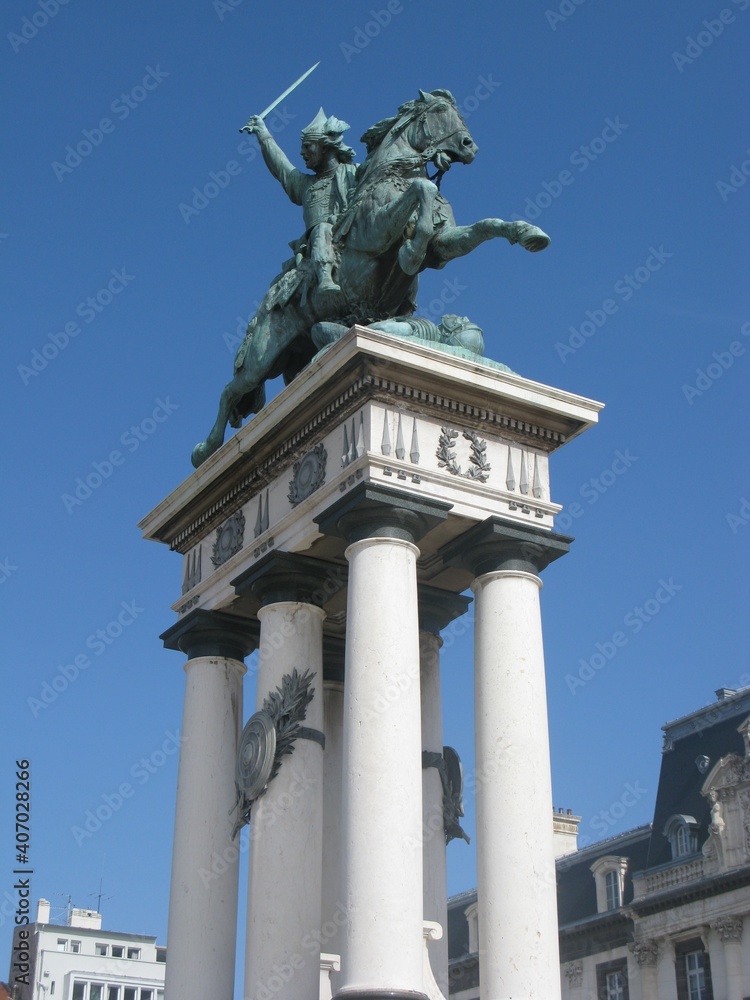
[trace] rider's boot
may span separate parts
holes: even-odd
[[[332,265],[331,261],[316,261],[317,289],[320,292],[341,292],[340,286],[333,281],[332,276]]]

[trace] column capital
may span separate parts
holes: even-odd
[[[467,610],[472,601],[470,597],[441,590],[432,587],[420,585],[418,589],[419,615],[419,626],[421,631],[428,632],[437,635],[453,621],[463,615]]]
[[[644,939],[630,944],[630,949],[639,967],[656,967],[659,955],[659,947],[656,939]]]
[[[447,565],[461,567],[470,571],[477,577],[488,573],[506,570],[526,572],[537,574],[553,561],[568,552],[573,539],[569,536],[547,531],[532,525],[524,525],[497,517],[490,517],[476,525],[441,549],[440,554]]]
[[[259,626],[257,622],[226,613],[201,609],[195,609],[159,636],[166,648],[183,651],[189,659],[206,656],[223,657],[243,661],[245,656],[257,648],[259,640]]]
[[[730,915],[719,918],[711,925],[712,929],[724,943],[731,941],[738,942],[742,940],[743,920],[742,916]]]
[[[446,519],[453,505],[444,501],[432,500],[369,482],[360,484],[314,519],[323,533],[344,538],[349,544],[370,537],[390,537],[415,543],[437,524]]]
[[[250,593],[264,605],[287,601],[311,604],[321,607],[338,591],[347,586],[347,566],[328,562],[311,557],[288,552],[271,552],[230,582],[240,597]]]

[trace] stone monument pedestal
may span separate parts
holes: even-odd
[[[243,655],[259,647],[258,708],[269,705],[295,670],[311,677],[302,730],[250,810],[251,850],[245,996],[311,1000],[321,981],[337,1000],[432,1000],[447,977],[439,934],[445,850],[422,832],[440,797],[434,774],[423,774],[422,752],[440,753],[439,631],[465,608],[464,590],[474,591],[479,942],[482,993],[490,1000],[560,997],[539,572],[566,551],[571,540],[554,532],[548,461],[551,453],[596,422],[600,404],[424,345],[356,326],[315,360],[283,391],[141,522],[144,536],[183,554],[182,593],[172,605],[180,620],[164,636],[165,644],[189,655],[170,906],[166,1000],[185,1000],[220,959],[230,969],[225,943],[236,934],[237,838],[226,814],[232,805]],[[207,991],[220,1000],[232,1000],[231,972]],[[430,940],[432,975],[424,973],[425,940]]]

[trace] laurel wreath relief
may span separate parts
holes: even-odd
[[[463,437],[469,441],[471,449],[470,460],[470,467],[463,473],[457,461],[455,443],[459,436],[459,431],[449,427],[441,427],[441,434],[439,440],[439,446],[436,453],[439,467],[444,468],[453,475],[480,482],[487,482],[491,466],[486,459],[487,442],[479,437],[478,433],[471,431],[463,431]]]

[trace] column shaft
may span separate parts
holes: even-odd
[[[436,767],[424,767],[422,777],[423,809],[423,878],[424,920],[438,922],[444,931],[441,939],[428,941],[428,951],[434,977],[444,995],[448,995],[447,889],[446,862],[446,846],[444,830],[443,787],[439,772]],[[422,742],[423,751],[443,754],[443,737],[439,650],[442,643],[439,636],[423,630],[420,634]]]
[[[325,726],[326,744],[324,756],[324,786],[322,906],[321,923],[321,950],[325,953],[341,956],[343,948],[344,930],[347,920],[342,884],[341,841],[342,781],[344,687],[342,683],[334,681],[325,681]],[[340,963],[338,968],[331,967],[330,982],[335,993],[339,980]]]
[[[543,647],[539,599],[540,580],[530,572],[507,570],[477,576],[473,586],[475,597],[475,731],[477,782],[477,850],[479,951],[482,992],[489,1000],[553,1000],[560,997],[560,985],[550,771]]]
[[[225,657],[202,656],[187,660],[185,698],[182,725],[169,912],[168,953],[165,993],[167,1000],[183,1000],[188,996],[211,996],[221,1000],[233,1000],[237,910],[239,849],[232,837],[235,815],[231,812],[236,800],[234,773],[241,723],[243,662]]]
[[[309,1000],[319,994],[322,839],[323,747],[312,739],[296,739],[292,755],[284,757],[278,774],[269,782],[266,792],[254,803],[251,814],[248,907],[246,945],[245,995],[247,999],[272,995],[278,1000]],[[261,624],[257,709],[294,669],[313,672],[314,697],[306,709],[305,727],[323,731],[322,623],[325,615],[318,607],[298,602],[279,602],[262,607],[258,614]]]
[[[422,795],[418,617],[416,569],[417,547],[410,542],[388,537],[374,537],[355,542],[345,551],[349,562],[344,731],[344,762],[342,852],[348,918],[338,998],[423,997],[422,851],[409,851],[407,845],[421,843]]]

